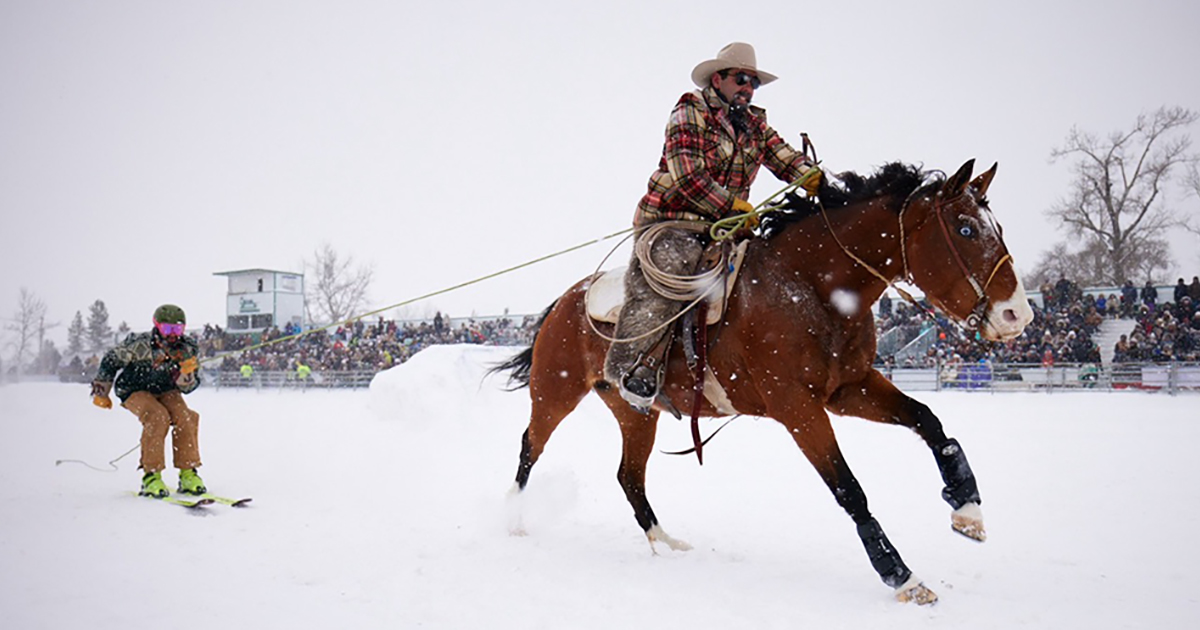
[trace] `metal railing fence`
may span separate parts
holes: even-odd
[[[1162,391],[1172,394],[1200,391],[1200,364],[1182,363],[1151,364],[1059,364],[1048,367],[1036,364],[945,363],[926,367],[877,367],[890,380],[904,391],[973,391],[996,392],[1115,391],[1127,390]],[[300,390],[315,389],[361,389],[369,387],[377,372],[368,370],[315,372],[301,380],[294,371],[256,371],[248,378],[237,372],[206,370],[203,374],[205,387],[216,389]]]
[[[1003,392],[1039,391],[1045,392],[1064,391],[1116,391],[1127,390],[1164,391],[1172,395],[1187,392],[1200,392],[1200,364],[1188,363],[1123,363],[1107,365],[1097,364],[1058,364],[1051,366],[1032,364],[946,363],[931,367],[909,368],[879,368],[881,372],[902,390],[913,391],[940,391],[945,390]]]
[[[257,370],[248,376],[244,376],[239,372],[202,370],[203,387],[219,389],[348,389],[367,388],[378,372],[373,370],[313,372],[305,378],[300,378],[295,371],[275,371]]]

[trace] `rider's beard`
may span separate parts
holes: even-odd
[[[741,102],[735,99],[735,103],[731,104],[729,112],[731,122],[737,132],[744,133],[750,132],[750,115],[748,107],[748,102]]]

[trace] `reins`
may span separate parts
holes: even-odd
[[[965,327],[969,330],[976,330],[986,319],[985,315],[989,302],[986,291],[1005,261],[1011,264],[1012,258],[1010,253],[1006,251],[997,261],[983,286],[968,268],[954,243],[942,211],[951,206],[967,193],[963,193],[948,201],[941,200],[943,192],[939,191],[933,201],[932,213],[937,217],[944,240],[960,270],[976,294],[977,301],[965,321]],[[860,258],[842,243],[832,225],[825,208],[819,199],[815,200],[827,227],[835,242],[845,254],[895,291],[904,299],[916,308],[930,316],[937,323],[936,313],[932,309],[925,306],[871,265]],[[915,284],[908,262],[906,237],[904,226],[904,214],[913,201],[914,191],[904,202],[898,215],[899,235],[904,281]]]

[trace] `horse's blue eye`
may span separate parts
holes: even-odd
[[[959,230],[960,235],[964,237],[969,238],[973,237],[975,233],[971,226],[967,225],[962,225]]]

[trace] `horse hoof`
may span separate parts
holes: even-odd
[[[655,547],[655,542],[663,542],[671,549],[675,551],[688,551],[692,549],[691,545],[685,541],[673,538],[665,533],[660,526],[656,524],[646,531],[647,536],[653,553],[657,555]]]
[[[933,591],[928,588],[917,578],[913,576],[904,584],[896,589],[895,596],[896,600],[902,603],[915,603],[919,605],[930,605],[937,602],[938,596]]]
[[[975,503],[968,503],[952,512],[952,529],[960,534],[977,541],[982,542],[986,541],[986,532],[983,524],[981,508]]]

